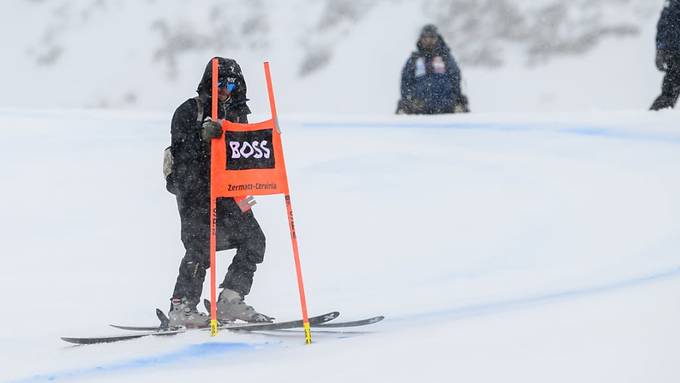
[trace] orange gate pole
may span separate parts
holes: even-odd
[[[287,210],[287,214],[291,239],[295,264],[299,294],[300,298],[306,344],[311,344],[312,340],[311,334],[311,330],[308,317],[308,313],[300,260],[297,238],[294,222],[290,191],[284,196]],[[264,67],[271,112],[277,131],[281,133],[279,126],[270,71],[269,62],[265,62]],[[285,170],[285,163],[282,156],[283,167]],[[288,183],[285,190],[289,190]],[[286,184],[288,182],[286,174]]]
[[[210,314],[211,318],[210,322],[211,336],[216,336],[218,332],[217,311],[216,306],[217,300],[216,277],[216,226],[217,220],[215,183],[216,175],[216,168],[211,160],[210,202],[210,276],[211,303]],[[217,90],[219,70],[218,58],[213,58],[212,63],[212,73],[211,96],[212,100],[211,111],[211,117],[215,122],[218,118],[217,113],[217,107],[218,97]],[[211,142],[211,159],[215,158],[216,144],[214,138]]]

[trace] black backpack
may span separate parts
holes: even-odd
[[[171,149],[171,145],[164,149],[163,158],[163,175],[165,179],[166,183],[166,189],[171,193],[175,195],[177,194],[177,188],[174,181],[173,174],[174,166],[174,160],[173,155]],[[197,110],[197,114],[196,123],[203,123],[203,104],[199,96],[198,96],[193,98],[196,100]]]

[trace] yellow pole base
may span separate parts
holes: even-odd
[[[210,328],[211,336],[215,337],[218,333],[218,324],[217,320],[211,320],[210,324]]]
[[[307,322],[308,323],[304,323],[305,340],[305,344],[310,344],[312,343],[312,339],[311,334],[310,324]]]

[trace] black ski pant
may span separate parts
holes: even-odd
[[[680,55],[677,55],[667,62],[668,67],[662,83],[662,92],[653,103],[650,109],[653,110],[657,110],[674,107],[680,94]]]
[[[236,249],[236,253],[220,286],[233,290],[245,297],[250,291],[257,265],[263,262],[265,250],[265,237],[252,211],[242,212],[236,203],[232,198],[220,198],[217,202],[217,251],[232,249]],[[176,195],[181,222],[181,238],[186,251],[179,268],[179,272],[173,294],[173,298],[184,298],[192,305],[197,305],[201,297],[206,271],[210,266],[210,221],[209,206],[205,204],[205,198],[198,201],[190,195],[186,196],[181,194]]]

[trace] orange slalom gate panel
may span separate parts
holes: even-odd
[[[281,136],[276,127],[274,118],[258,123],[246,124],[232,123],[228,121],[222,121],[223,138],[214,142],[216,147],[213,153],[212,164],[215,167],[211,183],[215,197],[241,197],[245,195],[256,195],[289,194],[288,184],[281,140]]]

